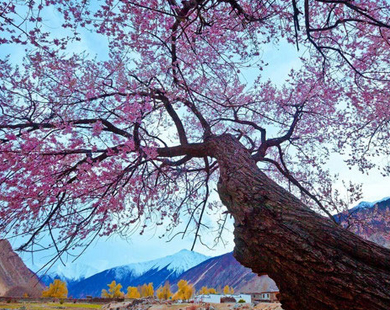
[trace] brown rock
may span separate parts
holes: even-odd
[[[26,294],[30,297],[40,297],[42,293],[43,287],[36,275],[28,269],[21,259],[13,250],[9,242],[4,239],[0,239],[0,296],[18,297],[22,297]]]

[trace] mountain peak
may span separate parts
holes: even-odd
[[[74,296],[84,296],[89,295],[98,296],[103,288],[111,281],[115,280],[123,285],[123,287],[140,285],[152,282],[155,288],[163,285],[166,281],[175,282],[182,273],[211,258],[202,254],[184,249],[176,253],[162,258],[144,262],[134,263],[108,269],[76,283],[70,287],[70,293]]]
[[[177,255],[179,253],[196,253],[196,252],[188,250],[189,249],[183,249],[178,252],[177,251]]]
[[[183,272],[193,267],[210,258],[211,257],[192,251],[182,249],[182,250],[174,254],[168,256],[153,260],[144,262],[134,263],[113,268],[118,278],[121,278],[121,274],[127,274],[128,272],[132,272],[134,276],[139,276],[145,273],[145,272],[153,269],[158,271],[162,269],[167,268],[170,272],[178,274]]]
[[[381,203],[388,201],[390,201],[390,197],[385,197],[385,198],[372,202],[362,201],[356,206],[350,209],[350,212],[354,212],[360,210],[368,209],[373,207]]]

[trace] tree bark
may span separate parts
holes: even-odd
[[[238,140],[229,135],[222,135],[210,141],[211,155],[217,158],[220,168],[220,179],[218,185],[218,191],[221,199],[235,219],[235,247],[234,254],[237,260],[258,274],[267,274],[278,284],[283,310],[343,310],[354,309],[358,310],[390,309],[390,251],[364,239],[336,225],[329,219],[321,216],[311,210],[298,199],[271,180],[259,169],[247,150]]]

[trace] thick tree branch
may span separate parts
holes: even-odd
[[[179,98],[179,100],[183,102],[186,106],[190,108],[191,112],[192,111],[199,121],[204,131],[204,136],[207,137],[211,136],[212,133],[210,125],[204,117],[202,113],[198,110],[194,103],[189,100],[183,98]]]
[[[101,122],[105,127],[103,130],[111,132],[122,136],[127,138],[132,139],[132,135],[125,131],[117,127],[110,122],[106,119],[98,118],[94,118],[92,119],[87,119],[71,120],[63,122],[62,125],[80,125],[93,124],[97,122]],[[27,123],[0,125],[0,129],[28,129],[29,131],[33,131],[43,129],[60,128],[60,125],[47,122],[38,123],[40,122],[25,122]]]
[[[164,157],[171,157],[184,156],[188,155],[192,157],[197,157],[199,158],[212,155],[211,154],[211,150],[210,150],[207,142],[203,142],[205,143],[195,143],[184,145],[170,147],[162,148],[158,148],[157,151],[159,156]]]
[[[172,105],[167,97],[161,94],[160,93],[160,98],[162,101],[166,110],[172,119],[175,124],[179,137],[180,142],[182,145],[187,144],[188,144],[188,142],[186,134],[184,127],[180,118],[174,109]]]
[[[300,118],[302,113],[302,106],[296,107],[296,111],[293,117],[293,120],[288,130],[283,136],[262,141],[262,143],[259,148],[256,154],[255,153],[252,157],[255,161],[262,160],[265,156],[268,149],[268,148],[281,145],[284,142],[290,140],[292,136]]]
[[[385,23],[376,19],[369,14],[368,14],[366,10],[356,5],[354,5],[352,1],[334,0],[316,0],[316,1],[324,3],[342,4],[365,17],[371,21],[370,24],[372,24],[379,27],[389,28],[390,30],[390,24]]]

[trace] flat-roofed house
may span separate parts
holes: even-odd
[[[250,303],[252,302],[251,295],[249,294],[230,294],[226,295],[218,294],[205,294],[203,295],[199,295],[195,296],[194,301],[196,302],[215,303],[221,303],[221,299],[228,297],[234,298],[236,302],[240,302],[239,301],[244,299],[245,303]]]
[[[278,301],[277,294],[280,292],[278,291],[267,291],[265,292],[261,292],[259,295],[259,296],[258,300],[262,302],[273,302]]]

